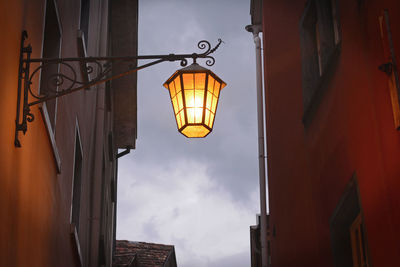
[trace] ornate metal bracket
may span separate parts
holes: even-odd
[[[27,123],[34,121],[34,116],[31,112],[30,107],[34,105],[85,89],[118,78],[125,76],[137,71],[160,63],[166,61],[180,61],[180,66],[186,66],[190,57],[195,63],[197,59],[206,59],[206,66],[213,66],[216,60],[210,54],[214,53],[222,43],[222,39],[218,39],[217,45],[213,48],[209,42],[205,40],[200,41],[197,46],[202,50],[206,50],[202,53],[182,54],[152,55],[113,57],[88,57],[66,58],[31,58],[32,48],[30,44],[25,45],[25,41],[28,36],[26,31],[22,31],[20,50],[18,81],[18,90],[17,107],[15,125],[15,133],[14,146],[21,147],[18,137],[19,132],[27,133]],[[31,87],[33,79],[45,68],[52,65],[63,66],[63,73],[59,72],[50,75],[44,83],[51,89],[44,93],[38,94],[34,93]],[[115,75],[111,75],[113,64],[132,63],[126,71]],[[73,63],[80,63],[79,65],[84,68],[83,72],[91,76],[90,80],[79,79]],[[131,66],[137,64],[137,60],[155,60],[139,66]],[[37,64],[39,65],[30,73],[31,64]],[[29,95],[34,99],[31,102]]]

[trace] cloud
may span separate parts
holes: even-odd
[[[189,159],[180,159],[178,165],[163,165],[158,167],[133,163],[129,168],[123,168],[120,173],[124,180],[120,179],[118,215],[118,229],[117,238],[169,244],[175,245],[179,266],[213,266],[209,263],[236,255],[249,254],[249,225],[254,224],[255,211],[244,205],[238,205],[227,191],[216,183],[213,178],[208,176],[207,166]],[[257,193],[253,191],[252,196],[253,205],[256,206],[257,200]],[[128,212],[132,209],[136,212]]]
[[[168,92],[162,85],[180,66],[179,62],[166,62],[138,72],[138,130],[137,149],[119,160],[117,237],[121,239],[172,244],[176,246],[178,266],[202,267],[249,266],[249,225],[255,224],[259,206],[256,99],[255,80],[255,57],[252,36],[243,29],[250,21],[249,10],[251,1],[213,0],[145,0],[139,2],[139,54],[200,53],[196,43],[204,38],[214,45],[219,37],[225,41],[214,54],[216,62],[210,69],[229,84],[222,90],[213,132],[204,139],[187,139],[178,133]],[[205,65],[200,59],[199,64]]]
[[[251,264],[249,251],[244,251],[246,252],[243,252],[227,256],[228,257],[218,258],[212,261],[208,262],[207,267],[241,267],[250,266]]]

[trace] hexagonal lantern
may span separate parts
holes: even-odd
[[[169,91],[179,132],[189,138],[198,137],[205,137],[212,131],[220,92],[227,84],[211,71],[195,63],[177,71],[163,84]]]

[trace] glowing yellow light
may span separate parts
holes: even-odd
[[[205,137],[211,132],[214,123],[215,115],[218,104],[219,94],[221,89],[227,84],[209,70],[195,63],[187,67],[177,71],[163,84],[169,90],[178,129],[181,133],[187,137]]]

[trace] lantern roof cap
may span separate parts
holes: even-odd
[[[221,79],[214,73],[211,70],[204,67],[196,63],[192,63],[192,64],[186,67],[180,69],[176,71],[175,72],[163,85],[164,85],[164,87],[168,89],[168,85],[166,85],[172,81],[177,76],[181,73],[200,72],[206,72],[212,75],[217,81],[221,83],[221,89],[226,86],[226,83]]]
[[[204,67],[203,67],[197,63],[192,63],[192,64],[179,70],[180,71],[209,71],[209,69],[208,69]]]

